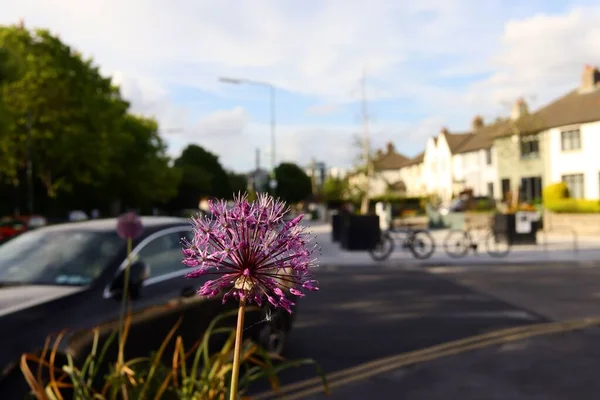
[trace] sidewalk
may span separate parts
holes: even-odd
[[[600,328],[592,327],[584,330],[541,336],[467,352],[426,362],[334,388],[330,396],[315,394],[303,398],[309,400],[333,399],[360,400],[367,398],[379,399],[428,400],[460,399],[465,400],[566,400],[597,400],[600,392],[600,380],[597,375],[600,370]]]
[[[412,267],[458,265],[462,266],[543,263],[583,263],[594,264],[600,261],[600,236],[592,237],[587,236],[578,237],[574,240],[573,234],[554,234],[541,232],[538,236],[538,245],[513,246],[509,255],[500,259],[491,257],[485,252],[485,248],[482,244],[477,255],[470,253],[465,257],[458,259],[452,258],[445,254],[443,247],[444,240],[448,232],[447,230],[439,230],[431,232],[436,243],[436,250],[432,257],[426,260],[416,260],[409,252],[396,248],[389,258],[382,262],[373,261],[367,252],[352,252],[341,250],[339,244],[331,242],[331,225],[322,223],[309,223],[307,225],[316,238],[317,243],[321,246],[320,264],[324,266],[350,266],[379,265]]]

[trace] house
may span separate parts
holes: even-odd
[[[429,138],[427,142],[425,152],[423,158],[423,166],[421,178],[425,185],[427,193],[438,195],[442,201],[448,201],[452,198],[455,191],[455,179],[452,158],[468,140],[473,137],[473,133],[451,133],[445,128],[443,128],[438,136]]]
[[[579,87],[533,113],[529,113],[526,102],[521,98],[515,103],[508,128],[494,141],[498,158],[498,176],[502,193],[512,192],[519,193],[519,201],[531,202],[541,199],[543,187],[552,183],[564,181],[570,189],[572,197],[594,199],[600,198],[600,160],[598,156],[600,141],[600,73],[597,68],[585,66]]]
[[[456,151],[452,159],[454,175],[454,193],[458,193],[464,190],[471,189],[475,196],[487,196],[493,198],[499,197],[500,190],[499,189],[497,168],[498,162],[498,156],[494,144],[494,139],[508,129],[508,121],[504,120],[498,120],[491,124],[485,125],[482,117],[478,115],[473,118],[472,125],[472,136],[461,145]]]
[[[374,175],[371,184],[371,196],[380,196],[386,194],[391,194],[401,196],[405,196],[408,188],[402,178],[401,169],[411,160],[396,151],[394,146],[391,142],[387,142],[386,151],[378,150],[374,163]]]
[[[426,185],[422,178],[424,156],[425,152],[422,152],[404,164],[400,170],[400,179],[405,183],[406,189],[406,196],[411,197],[418,197],[425,196],[428,194]]]

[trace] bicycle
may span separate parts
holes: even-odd
[[[392,228],[383,232],[379,241],[373,249],[369,250],[370,256],[376,261],[382,261],[388,258],[393,251],[397,242],[400,242],[402,250],[409,250],[413,256],[418,259],[428,259],[435,251],[435,242],[429,231],[421,229],[401,228]]]
[[[451,258],[460,258],[466,256],[470,249],[476,254],[479,247],[480,241],[475,240],[471,232],[474,229],[451,229],[444,240],[444,250]],[[500,232],[488,227],[484,240],[488,255],[495,258],[502,258],[506,256],[510,253],[511,247],[508,237],[504,232]]]

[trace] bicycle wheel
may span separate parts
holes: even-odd
[[[494,231],[490,231],[487,236],[485,241],[486,243],[486,248],[487,252],[491,257],[500,258],[507,256],[510,252],[511,248],[511,245],[506,234],[501,232],[494,233]]]
[[[455,258],[460,258],[466,256],[468,251],[471,246],[471,241],[468,232],[461,230],[454,229],[449,232],[444,241],[444,250],[450,257]]]
[[[426,259],[432,256],[435,251],[435,242],[430,232],[425,230],[417,230],[413,232],[411,240],[410,250],[413,256],[418,259]]]
[[[370,256],[376,261],[382,261],[388,258],[394,249],[394,240],[388,232],[384,232],[381,236],[379,241],[373,249],[369,250]]]

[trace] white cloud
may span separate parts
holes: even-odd
[[[506,24],[501,40],[502,48],[491,58],[491,66],[495,72],[490,78],[473,86],[468,97],[473,104],[480,104],[488,108],[505,103],[511,104],[517,97],[524,96],[538,107],[543,105],[580,84],[580,77],[585,64],[600,64],[600,26],[597,22],[600,18],[600,6],[575,8],[563,15],[552,15],[538,14],[526,19],[510,21]]]
[[[312,106],[307,109],[307,113],[311,115],[322,116],[324,116],[332,114],[338,111],[339,110],[339,106],[338,105],[330,104],[320,104],[322,105],[318,105]]]

